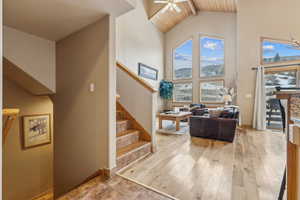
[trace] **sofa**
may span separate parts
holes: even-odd
[[[193,137],[200,137],[204,138],[220,140],[222,141],[233,142],[235,136],[235,132],[238,120],[239,111],[236,109],[232,108],[222,111],[221,114],[217,117],[211,117],[208,115],[204,113],[208,113],[202,109],[201,112],[205,114],[201,115],[193,115],[190,119],[190,135]]]

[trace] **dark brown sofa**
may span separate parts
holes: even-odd
[[[230,114],[222,115],[219,117],[215,118],[211,118],[208,116],[192,116],[190,119],[190,135],[194,137],[200,137],[204,138],[220,140],[224,141],[231,142],[234,140],[235,132],[237,124],[238,114],[240,114],[236,111],[235,111]]]

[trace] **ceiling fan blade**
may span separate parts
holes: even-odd
[[[189,0],[174,0],[174,3],[187,2]]]
[[[168,4],[161,10],[161,13],[165,13],[170,7],[172,5]]]
[[[154,3],[168,3],[168,1],[166,0],[155,0]]]
[[[181,8],[179,7],[175,4],[173,4],[173,8],[177,11],[175,12],[179,12],[177,13],[181,12]]]

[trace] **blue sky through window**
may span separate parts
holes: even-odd
[[[202,37],[200,41],[201,48],[200,52],[201,54],[201,59],[203,66],[205,66],[213,64],[224,64],[224,41],[221,39],[212,38],[206,37]]]
[[[192,40],[188,40],[180,46],[175,49],[174,50],[173,58],[174,78],[177,79],[188,79],[192,77],[192,55],[193,47]]]
[[[203,77],[207,77],[220,76],[224,75],[224,41],[225,40],[211,37],[201,37],[200,42],[200,61],[201,59],[200,66],[200,76]]]
[[[300,60],[300,49],[298,49],[292,46],[291,44],[279,42],[269,40],[265,40],[264,39],[262,49],[263,47],[263,55],[264,63],[281,62],[285,61]]]

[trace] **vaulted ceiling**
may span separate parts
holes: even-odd
[[[237,0],[187,0],[186,2],[176,3],[181,8],[181,12],[179,12],[168,10],[165,12],[162,11],[166,4],[155,4],[153,0],[148,0],[147,5],[148,3],[148,11],[149,19],[157,26],[159,30],[163,32],[167,32],[173,28],[176,25],[188,17],[192,15],[197,15],[198,12],[206,11],[219,12],[229,12],[233,13],[237,11]]]

